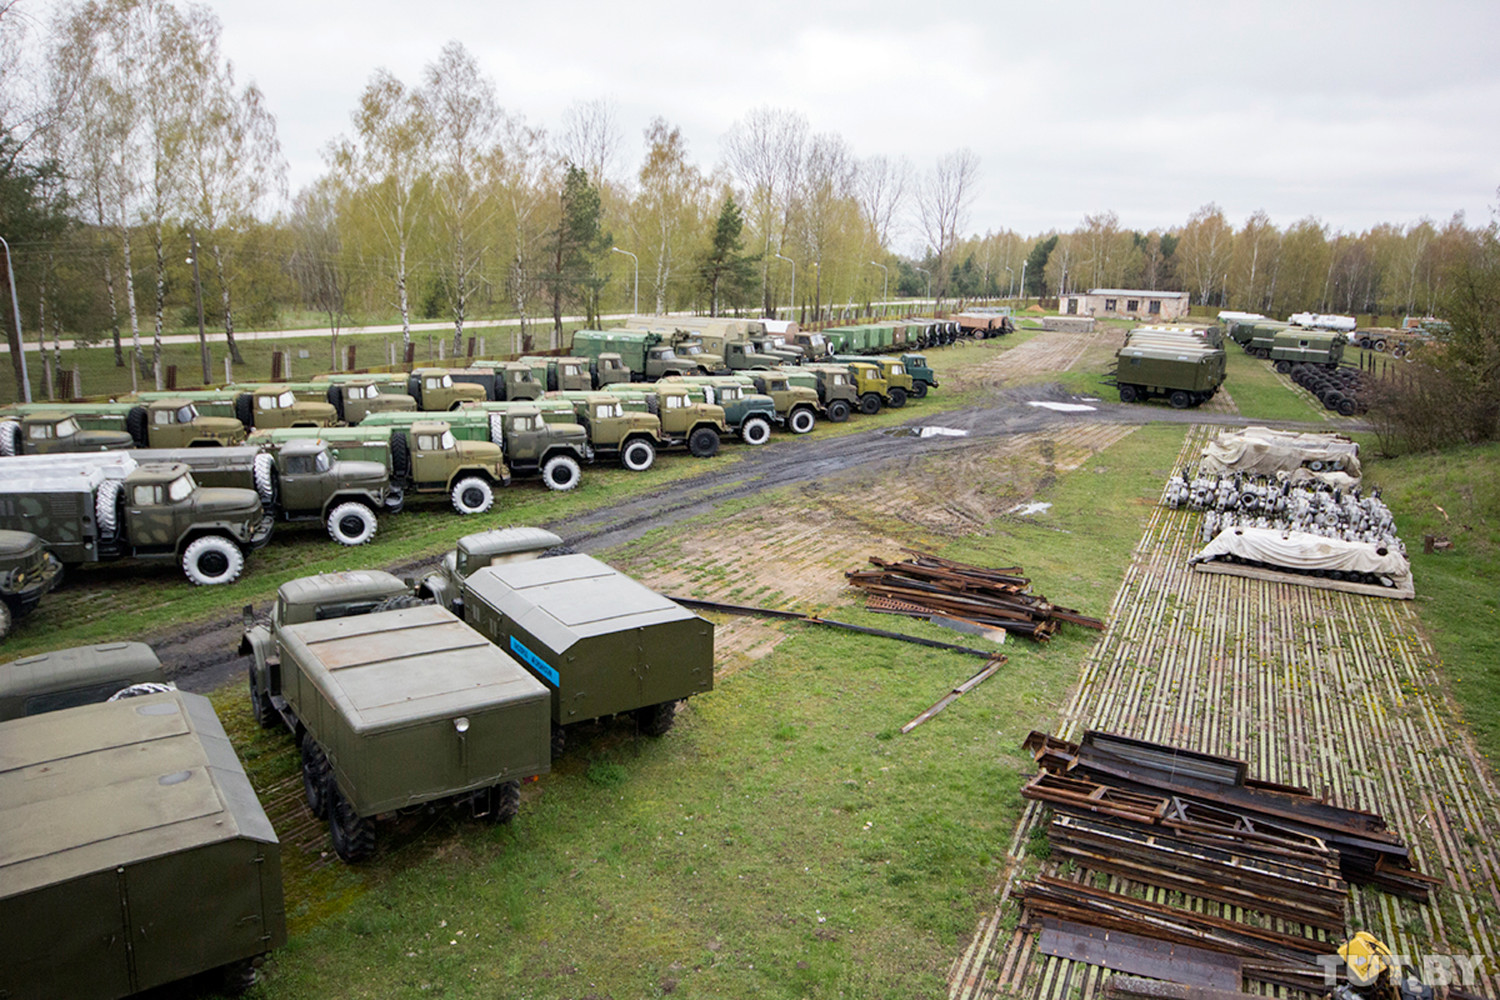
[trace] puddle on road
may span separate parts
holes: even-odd
[[[1027,516],[1048,511],[1052,505],[1050,502],[1034,502],[1036,503],[1020,504],[1010,509],[1007,513],[1023,516]]]
[[[1045,408],[1059,412],[1079,412],[1094,411],[1096,407],[1083,404],[1054,402],[1048,401],[1029,401],[1027,405]]]
[[[900,427],[890,429],[884,432],[891,436],[926,438],[939,437],[960,437],[969,436],[969,430],[932,426],[924,426],[922,427]]]

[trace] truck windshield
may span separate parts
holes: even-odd
[[[700,346],[693,344],[680,345],[681,352],[686,355],[697,355],[703,353]]]
[[[581,374],[581,369],[579,365],[575,364],[565,364],[560,367],[563,374],[569,376],[575,376]]]
[[[825,342],[824,338],[819,334],[814,334],[809,336],[809,342],[812,346],[820,348],[824,346]]]
[[[719,389],[720,398],[725,401],[733,401],[743,398],[742,390],[737,386],[726,386]]]
[[[295,398],[294,394],[291,390],[287,390],[276,397],[276,406],[279,408],[291,408],[295,403]]]
[[[167,497],[170,502],[179,502],[186,499],[193,493],[195,485],[190,475],[185,473],[172,481],[167,488]]]
[[[845,375],[841,373],[834,373],[831,377],[831,384],[837,386],[847,384],[847,379]]]
[[[671,360],[676,358],[677,356],[671,347],[663,347],[652,352],[653,357],[662,360]]]
[[[901,375],[905,374],[905,370],[902,364],[896,364],[891,367],[892,374],[897,375]]]
[[[177,423],[190,424],[198,417],[198,413],[195,407],[190,403],[176,409],[174,416]]]
[[[78,433],[79,427],[74,418],[70,417],[58,422],[55,426],[55,437],[62,438],[70,437]]]

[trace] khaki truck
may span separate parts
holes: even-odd
[[[1184,341],[1179,344],[1143,343],[1123,345],[1117,352],[1117,363],[1112,375],[1122,403],[1144,402],[1156,397],[1165,397],[1173,408],[1180,409],[1200,405],[1216,394],[1226,375],[1224,350]]]
[[[615,456],[623,467],[631,471],[643,472],[653,466],[661,440],[661,423],[656,416],[647,412],[627,411],[620,397],[607,392],[585,392],[561,391],[549,394],[548,398],[569,403],[572,407],[575,421],[586,430],[589,443],[596,455]]]
[[[453,549],[444,556],[437,570],[430,573],[419,583],[416,591],[418,598],[429,599],[463,617],[463,582],[478,569],[539,558],[546,552],[562,545],[562,539],[552,532],[539,528],[517,526],[476,533],[460,538]]]
[[[590,359],[591,370],[595,373],[594,387],[635,379],[650,381],[676,375],[706,375],[714,368],[703,357],[679,356],[662,332],[655,331],[614,329],[605,331],[581,330],[574,332],[572,351]],[[606,359],[619,358],[632,378],[614,379],[612,369],[604,367]],[[607,381],[601,377],[606,372],[611,376]]]
[[[723,408],[717,405],[695,400],[687,387],[656,382],[608,385],[605,390],[618,396],[627,410],[632,409],[653,414],[660,421],[661,444],[665,447],[685,447],[694,457],[707,458],[716,455],[720,447],[721,437],[729,432]]]
[[[886,379],[882,367],[870,361],[844,363],[858,398],[860,412],[866,415],[873,415],[879,412],[883,405],[897,406],[905,403],[904,390],[895,391]]]
[[[324,523],[331,538],[343,545],[360,545],[372,540],[377,530],[377,514],[400,512],[403,502],[403,491],[391,485],[389,465],[379,462],[334,458],[326,442],[318,438],[295,438],[273,447],[251,445],[214,449],[139,450],[131,454],[137,461],[187,464],[200,486],[254,489],[266,511],[279,521],[292,522],[316,520]]]
[[[632,715],[643,734],[661,737],[672,727],[679,702],[713,689],[713,625],[591,556],[575,554],[482,567],[469,574],[463,581],[464,620],[524,665],[548,689],[554,757],[563,752],[566,726],[614,715]]]
[[[249,692],[254,713],[263,725],[284,724],[300,746],[306,802],[315,816],[328,821],[333,849],[342,860],[353,864],[375,852],[378,820],[401,813],[449,806],[489,822],[508,822],[519,811],[520,780],[549,772],[549,692],[525,668],[445,608],[418,602],[399,579],[376,570],[302,578],[281,585],[268,624],[248,620],[240,651],[251,655]]]
[[[1285,374],[1290,372],[1294,364],[1308,364],[1323,368],[1337,368],[1342,359],[1347,339],[1343,332],[1291,327],[1275,334],[1272,338],[1269,356],[1276,371]]]
[[[789,343],[802,349],[805,358],[808,363],[814,363],[831,358],[832,351],[827,340],[820,332],[797,330],[786,335]]]
[[[245,440],[246,432],[243,424],[231,417],[203,416],[191,400],[175,397],[148,402],[13,404],[4,411],[7,418],[19,420],[36,413],[64,412],[72,416],[82,431],[126,432],[136,447],[200,447],[238,444]]]
[[[136,394],[138,399],[146,403],[177,398],[185,399],[194,404],[203,414],[220,419],[234,418],[247,431],[254,428],[299,427],[320,427],[331,426],[339,422],[338,411],[321,397],[326,391],[325,387],[306,384],[295,387],[284,383],[232,386],[219,389],[162,392],[144,391]]]
[[[846,365],[825,363],[786,367],[783,371],[793,385],[813,389],[816,393],[820,411],[830,422],[839,423],[847,421],[854,409],[859,406],[859,397]]]
[[[0,666],[0,721],[12,719],[107,701],[121,693],[145,692],[166,688],[166,676],[159,659],[149,645],[137,642],[116,642],[57,650],[20,659]]]
[[[531,365],[517,361],[476,360],[469,368],[451,370],[456,381],[482,385],[486,389],[488,401],[498,401],[534,400],[542,397],[546,387],[537,379]]]
[[[335,410],[340,421],[350,425],[359,424],[369,413],[384,412],[409,412],[417,410],[416,398],[405,392],[405,380],[394,381],[378,380],[366,376],[329,383],[326,389],[326,400]]]
[[[910,352],[901,354],[900,360],[906,374],[911,378],[913,384],[909,394],[916,398],[924,398],[930,390],[938,387],[938,381],[924,354]]]
[[[531,368],[534,377],[548,391],[568,390],[583,391],[592,389],[594,385],[589,368],[589,359],[581,357],[524,356],[517,360]]]
[[[576,423],[550,422],[543,417],[540,402],[517,402],[473,404],[444,416],[444,421],[455,438],[463,445],[483,445],[500,448],[511,473],[525,475],[538,475],[549,490],[566,491],[575,488],[582,479],[581,464],[592,460],[593,455],[585,429]],[[362,426],[410,427],[432,416],[421,414],[379,414],[371,417]]]
[[[225,992],[240,993],[252,986],[262,957],[286,942],[279,841],[208,699],[174,690],[101,704],[91,704],[0,723],[4,762],[0,767],[0,828],[6,831],[0,894],[0,997],[112,1000],[208,973]]]
[[[903,407],[909,398],[916,395],[915,382],[911,375],[906,372],[903,362],[899,359],[883,355],[869,356],[838,355],[834,360],[844,363],[870,364],[878,368],[887,385],[884,397],[887,404],[893,408]]]
[[[488,398],[488,393],[483,386],[470,382],[456,382],[450,371],[445,369],[419,368],[412,371],[407,380],[407,392],[416,402],[418,411],[429,413],[453,410],[468,402],[482,401]]]
[[[722,359],[722,368],[732,371],[775,368],[794,360],[783,354],[770,354],[757,351],[751,344],[748,338],[738,339],[708,331],[695,331],[677,336],[701,342],[704,352]]]
[[[199,487],[187,466],[180,464],[139,465],[123,453],[109,453],[109,464],[75,466],[49,462],[56,458],[82,458],[86,456],[51,456],[7,459],[7,475],[0,480],[0,529],[28,531],[38,536],[64,566],[127,558],[177,561],[190,581],[199,586],[231,583],[241,575],[246,554],[268,542],[273,525],[254,490]]]
[[[0,530],[0,641],[8,635],[15,622],[35,609],[42,597],[62,581],[62,565],[46,548],[40,538],[28,531]]]
[[[43,410],[17,416],[0,418],[0,456],[8,456],[70,452],[89,452],[127,449],[135,446],[134,440],[126,430],[84,430],[75,414],[64,411],[49,411]]]
[[[773,399],[754,390],[754,384],[731,375],[713,376],[674,376],[666,380],[667,384],[675,386],[686,386],[695,401],[719,406],[724,410],[726,425],[738,435],[744,443],[754,446],[764,445],[769,441],[777,416]]]
[[[772,400],[776,422],[795,434],[805,434],[815,429],[820,403],[816,387],[796,382],[786,370],[742,372],[732,377],[740,380],[759,394]]]

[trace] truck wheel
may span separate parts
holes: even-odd
[[[518,813],[520,804],[520,781],[510,780],[485,789],[486,809],[482,819],[493,824],[509,823]]]
[[[1291,369],[1291,362],[1285,359],[1282,359],[1275,362],[1274,368],[1276,372],[1283,374],[1289,373]]]
[[[357,815],[352,806],[339,790],[331,773],[325,787],[324,797],[326,801],[331,838],[336,854],[347,863],[356,863],[369,858],[375,853],[376,837],[373,820]]]
[[[739,429],[739,436],[747,444],[754,446],[764,445],[769,441],[771,434],[771,428],[769,422],[762,417],[750,417],[743,421]]]
[[[1388,343],[1383,339],[1378,339],[1373,343],[1374,349],[1378,352],[1385,352]]]
[[[1119,385],[1119,398],[1122,403],[1131,403],[1137,401],[1138,395],[1135,386],[1127,384]]]
[[[7,456],[16,456],[19,438],[20,424],[15,421],[8,421],[0,422],[0,455]]]
[[[656,456],[656,447],[649,441],[642,438],[637,438],[627,442],[620,454],[620,460],[623,467],[634,472],[643,472],[650,468],[654,463]]]
[[[434,603],[433,599],[426,599],[410,594],[400,594],[383,599],[371,609],[371,613],[405,609],[424,606]]]
[[[243,569],[244,555],[236,544],[223,536],[209,535],[197,539],[187,546],[182,555],[182,568],[189,580],[196,585],[205,586],[231,583],[238,579]]]
[[[878,394],[871,392],[863,395],[860,399],[860,409],[863,414],[868,415],[873,415],[879,412],[882,405],[882,401]]]
[[[261,728],[273,728],[279,720],[267,693],[260,690],[260,686],[254,664],[249,668],[249,695],[253,718]]]
[[[1352,398],[1345,396],[1338,401],[1336,409],[1339,414],[1345,416],[1350,416],[1354,415],[1357,409],[1356,401]]]
[[[1169,403],[1173,408],[1180,409],[1187,408],[1191,402],[1191,398],[1187,392],[1183,390],[1173,390],[1168,398]]]
[[[354,501],[337,505],[330,513],[327,520],[327,528],[330,535],[335,541],[347,546],[357,546],[370,541],[375,535],[377,528],[377,516],[367,505]]]
[[[306,802],[313,815],[318,819],[328,819],[328,804],[327,793],[331,780],[331,770],[325,754],[310,734],[304,734],[301,741],[301,768]]]
[[[901,387],[890,387],[887,399],[889,406],[893,408],[901,408],[906,404],[907,396],[905,389]]]
[[[575,488],[581,480],[581,470],[577,460],[568,455],[557,455],[543,463],[541,474],[542,479],[547,488],[554,491],[569,491]]]
[[[826,411],[827,417],[831,422],[840,423],[847,421],[852,411],[851,404],[847,400],[838,399],[828,403]]]
[[[120,480],[108,480],[100,484],[95,496],[95,518],[102,539],[113,541],[118,523],[118,497],[124,485]]]
[[[410,448],[408,438],[398,430],[392,432],[390,441],[391,463],[391,477],[394,482],[405,483],[408,478],[410,469]]]
[[[923,399],[928,394],[929,388],[928,384],[924,381],[915,381],[911,394],[914,398]]]
[[[550,756],[552,760],[560,759],[566,751],[566,730],[555,722],[551,724],[550,747]]]
[[[257,973],[253,958],[246,958],[221,966],[218,971],[220,982],[220,992],[228,996],[241,996],[254,986],[257,980]]]
[[[274,457],[268,452],[260,452],[254,458],[252,465],[254,486],[263,506],[270,509],[276,500],[276,486],[274,472]]]
[[[719,435],[713,428],[705,427],[699,427],[692,431],[688,439],[688,447],[690,452],[694,457],[703,458],[713,457],[718,452],[720,445]]]
[[[136,447],[145,448],[149,446],[148,436],[147,409],[143,406],[135,406],[128,411],[125,422],[126,429],[136,443]]]
[[[493,489],[488,481],[475,475],[461,479],[456,483],[451,492],[451,501],[456,511],[463,516],[483,513],[490,509],[494,500]]]
[[[797,407],[789,414],[787,423],[790,430],[795,434],[805,434],[811,432],[816,427],[816,416],[812,409],[805,407]]]
[[[13,620],[12,614],[9,606],[5,601],[0,601],[0,640],[3,640],[9,633],[11,629]]]
[[[638,709],[633,713],[641,733],[653,737],[660,737],[671,729],[675,721],[675,715],[678,701],[671,700]]]
[[[254,403],[253,396],[248,392],[237,395],[234,401],[234,412],[235,416],[247,430],[254,426]]]

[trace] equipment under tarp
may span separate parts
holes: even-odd
[[[1205,447],[1199,467],[1199,473],[1223,475],[1237,473],[1269,476],[1305,468],[1313,474],[1340,471],[1358,482],[1361,472],[1357,444],[1342,435],[1286,432],[1262,427],[1249,427],[1242,430],[1222,433]]]
[[[1293,573],[1318,575],[1289,577],[1289,582],[1320,586],[1328,583],[1352,585],[1337,588],[1397,597],[1411,597],[1412,585],[1409,561],[1399,551],[1365,542],[1345,541],[1302,532],[1265,528],[1236,527],[1223,530],[1190,561],[1196,568],[1232,572],[1228,567],[1248,563]]]

